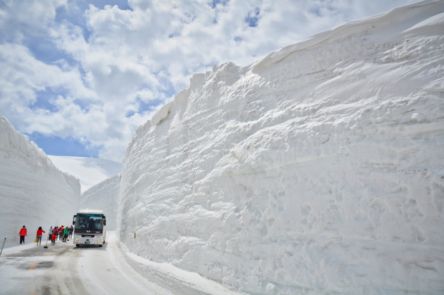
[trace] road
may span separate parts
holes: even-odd
[[[112,240],[104,248],[75,248],[72,244],[58,242],[55,246],[51,245],[47,248],[28,245],[19,250],[5,252],[0,258],[0,295],[13,294],[41,294],[45,295],[66,294],[78,295],[97,294],[117,295],[126,294],[130,295],[145,294],[163,294],[197,295],[212,294],[212,292],[203,292],[186,283],[164,274],[153,271],[144,272],[143,276],[135,269],[143,270],[144,266],[140,265],[128,264],[117,242]]]

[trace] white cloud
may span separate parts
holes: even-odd
[[[0,40],[15,41],[20,41],[27,37],[34,36],[44,36],[55,17],[57,8],[58,8],[66,4],[66,0],[35,0],[25,1],[3,0],[0,7],[0,25],[1,31]]]
[[[0,67],[0,109],[20,130],[28,132],[36,131],[65,137],[69,136],[86,140],[96,147],[101,147],[101,156],[112,159],[120,159],[136,127],[147,119],[149,110],[138,107],[151,101],[165,100],[182,88],[186,87],[190,76],[196,72],[206,71],[214,65],[229,61],[245,65],[272,51],[301,40],[321,31],[330,29],[348,21],[381,12],[385,10],[412,1],[290,0],[238,0],[224,1],[213,8],[210,0],[157,0],[153,1],[137,0],[128,1],[131,9],[121,9],[117,6],[105,6],[101,9],[90,4],[85,11],[80,11],[76,1],[7,1],[0,8]],[[27,46],[33,45],[28,39],[39,35],[42,41],[54,44],[54,49],[63,53],[66,57],[51,63],[41,61]],[[57,111],[32,109],[32,105],[38,98],[39,92],[46,89],[63,90],[53,102]],[[77,104],[79,98],[88,108]],[[70,18],[74,15],[81,20]]]
[[[36,101],[36,92],[43,91],[47,88],[64,89],[74,96],[80,98],[95,98],[95,93],[85,86],[81,78],[81,76],[77,68],[62,69],[55,65],[50,65],[40,61],[33,56],[25,46],[21,45],[8,43],[0,44],[0,61],[2,68],[0,72],[0,94],[2,106],[10,104],[15,104],[24,106],[32,104]]]

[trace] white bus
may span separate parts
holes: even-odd
[[[77,247],[84,246],[93,246],[93,245],[101,247],[105,244],[106,238],[106,218],[102,210],[97,210],[83,209],[85,210],[80,210],[77,214],[73,216],[73,224],[74,228],[73,235],[73,242]]]

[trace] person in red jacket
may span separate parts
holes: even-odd
[[[56,245],[55,244],[57,238],[58,232],[58,228],[59,227],[55,226],[50,234],[51,236],[51,241],[52,245]]]
[[[37,246],[41,245],[41,241],[43,233],[45,233],[45,232],[42,228],[41,226],[40,226],[37,231],[36,236],[36,240]]]
[[[25,238],[27,234],[27,229],[25,225],[22,225],[24,226],[20,229],[19,233],[20,239],[20,244],[24,244],[25,242]]]
[[[58,232],[59,238],[59,240],[62,240],[63,238],[64,227],[62,224],[59,228]]]
[[[54,245],[55,245],[56,240],[57,236],[58,235],[54,232],[56,232],[54,229],[51,235],[51,244]]]

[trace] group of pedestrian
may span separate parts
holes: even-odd
[[[55,226],[53,227],[51,226],[48,233],[48,240],[50,240],[53,245],[54,245],[58,237],[62,242],[65,242],[69,240],[69,238],[72,234],[73,230],[73,226],[66,226],[60,225],[62,226]],[[46,233],[41,226],[39,226],[36,232],[36,237],[35,241],[37,244],[37,246],[41,245],[42,237],[44,233]],[[20,240],[20,244],[24,244],[25,242],[25,237],[26,237],[28,233],[27,229],[25,225],[23,225],[21,229],[19,231]]]
[[[63,242],[67,242],[72,234],[73,230],[73,228],[71,225],[70,227],[61,225],[62,226],[55,226],[50,228],[48,239],[52,241],[50,242],[54,245],[57,239],[57,238]]]

